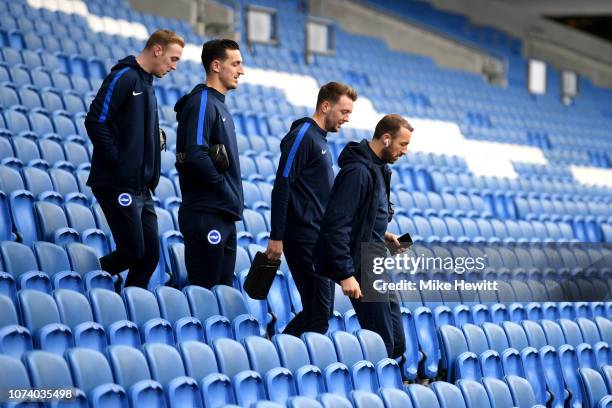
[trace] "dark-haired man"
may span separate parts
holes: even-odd
[[[272,259],[278,259],[284,251],[287,262],[300,295],[303,308],[289,323],[283,332],[297,336],[308,331],[326,333],[333,308],[334,282],[315,274],[312,260],[313,248],[318,236],[320,224],[334,179],[331,154],[327,144],[327,132],[338,132],[342,125],[348,121],[353,109],[353,103],[357,98],[357,92],[349,86],[336,82],[331,82],[322,86],[319,90],[315,112],[312,118],[302,118],[293,123],[289,132],[281,142],[281,156],[272,193],[271,224],[271,232],[266,255]]]
[[[116,250],[100,258],[101,268],[114,276],[129,268],[125,286],[146,287],[159,259],[159,248],[157,220],[151,193],[157,186],[160,175],[160,136],[156,97],[153,85],[153,77],[160,78],[175,69],[182,55],[184,40],[171,30],[156,30],[148,40],[142,52],[137,57],[129,56],[119,61],[104,80],[95,98],[92,102],[85,120],[88,135],[94,145],[90,174],[87,182],[103,211],[116,243]],[[119,290],[121,281],[119,276],[115,288]]]
[[[201,58],[206,74],[206,83],[197,85],[190,93],[182,97],[175,105],[178,123],[176,153],[180,185],[182,192],[182,203],[179,210],[179,225],[185,241],[185,261],[190,284],[211,288],[217,284],[232,285],[237,245],[235,222],[241,219],[243,208],[243,195],[237,143],[233,119],[225,103],[225,96],[229,90],[237,89],[239,77],[244,74],[243,63],[238,43],[227,38],[207,41],[203,46]]]
[[[384,248],[386,243],[400,245],[396,235],[386,232],[387,226],[392,216],[392,209],[389,202],[391,171],[386,164],[394,162],[407,153],[407,148],[412,135],[413,128],[404,118],[395,114],[390,114],[383,117],[377,125],[371,141],[350,142],[339,155],[338,163],[341,169],[335,181],[321,225],[320,234],[317,242],[315,266],[318,273],[331,278],[341,284],[343,293],[350,297],[361,327],[379,333],[384,341],[389,357],[398,358],[405,352],[404,336],[399,303],[396,292],[389,292],[384,301],[371,301],[363,300],[360,284],[366,271],[361,271],[362,243],[378,244]]]

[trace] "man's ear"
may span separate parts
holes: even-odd
[[[323,101],[320,108],[322,113],[324,113],[324,114],[328,112],[331,106],[329,102],[330,101]]]
[[[211,64],[211,68],[213,72],[219,73],[220,71],[221,66],[221,62],[218,60],[213,60]]]
[[[156,43],[153,47],[154,55],[156,57],[158,57],[162,55],[163,53],[163,48],[161,45],[157,44]]]

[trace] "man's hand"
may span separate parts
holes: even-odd
[[[385,236],[384,236],[386,241],[392,243],[397,247],[399,248],[401,245],[398,238],[399,238],[399,236],[389,232],[385,232]]]
[[[341,281],[340,283],[344,294],[350,298],[354,298],[357,299],[361,298],[361,293],[360,286],[356,279],[352,276],[348,278]]]
[[[265,254],[269,260],[279,260],[283,252],[283,242],[280,240],[270,240],[272,239],[268,240],[268,245]]]

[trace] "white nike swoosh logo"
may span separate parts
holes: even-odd
[[[137,96],[143,93],[144,92],[141,92],[137,93],[133,91],[133,93],[132,91],[133,96]]]
[[[322,151],[323,156],[326,152],[326,150],[322,150]]]
[[[226,118],[224,117],[222,117],[223,122],[227,121],[226,120]]]

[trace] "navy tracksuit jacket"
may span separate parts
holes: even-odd
[[[374,231],[377,214],[381,205],[389,202],[391,172],[387,165],[376,165],[372,157],[373,153],[365,139],[360,142],[350,142],[341,152],[338,162],[341,169],[335,180],[322,223],[318,240],[315,249],[315,268],[318,273],[339,282],[352,276],[364,284],[367,280],[361,280],[361,274],[369,271],[361,271],[362,244],[377,242],[381,238]],[[373,302],[351,299],[361,327],[379,333],[384,340],[389,357],[398,358],[405,352],[405,342],[399,302],[396,292],[391,292],[383,297],[384,301]],[[362,293],[368,293],[367,287],[362,287]],[[388,206],[390,220],[392,212],[391,206]],[[380,197],[386,190],[386,197]],[[380,186],[381,181],[387,185]]]

